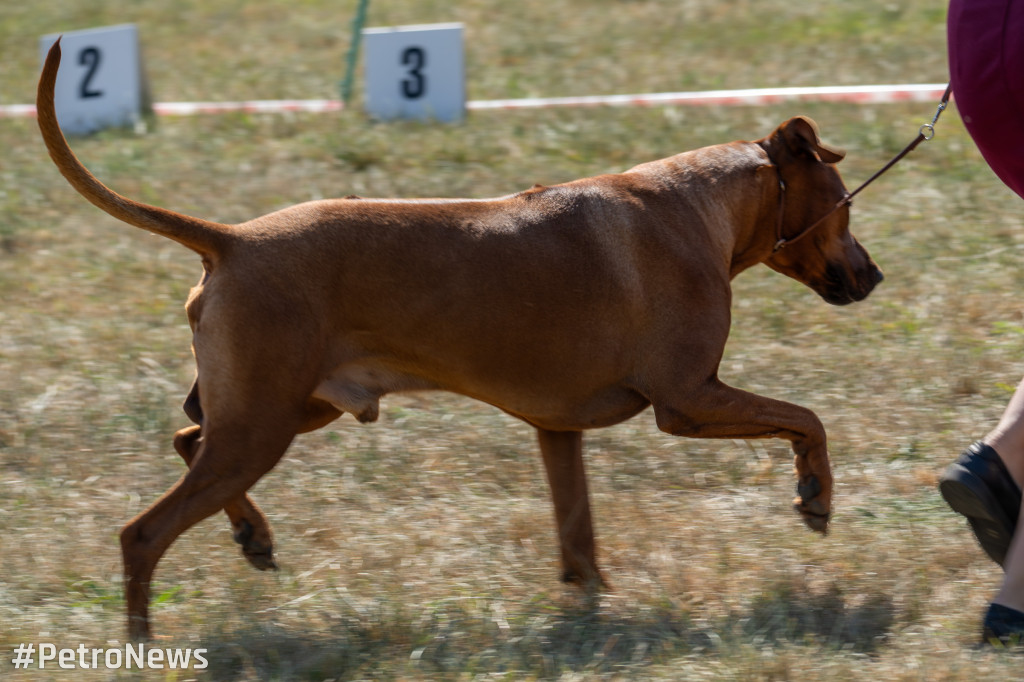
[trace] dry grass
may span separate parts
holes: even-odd
[[[779,443],[688,441],[660,434],[648,412],[621,426],[589,434],[587,448],[601,558],[617,589],[591,601],[559,583],[548,497],[530,429],[485,406],[448,395],[390,397],[379,424],[359,427],[348,418],[302,439],[254,492],[276,528],[281,572],[253,572],[237,554],[222,517],[208,519],[180,539],[158,567],[154,618],[161,645],[206,646],[212,664],[201,680],[566,678],[949,680],[1011,679],[1020,673],[1019,657],[974,650],[979,618],[1000,576],[935,492],[935,477],[960,448],[989,428],[1023,370],[1024,323],[1017,299],[1024,232],[1019,201],[987,171],[952,111],[940,124],[940,136],[863,196],[854,211],[855,230],[888,274],[886,282],[864,304],[832,309],[794,283],[761,268],[737,279],[734,328],[721,374],[736,385],[814,408],[829,428],[838,484],[834,531],[824,539],[807,532],[789,508],[793,485],[789,452]],[[193,373],[181,304],[200,267],[191,253],[106,218],[69,189],[49,163],[31,121],[0,120],[0,677],[7,679],[156,678],[143,673],[15,673],[6,659],[19,641],[96,646],[124,639],[117,529],[182,474],[169,436],[186,422],[178,407]],[[790,114],[810,113],[829,140],[850,150],[842,168],[851,185],[896,151],[931,107],[810,105],[768,108],[593,110],[474,114],[463,126],[376,125],[359,116],[230,116],[159,121],[146,136],[113,131],[74,144],[96,174],[127,195],[217,220],[242,220],[299,200],[344,194],[486,196],[611,170],[705,144],[761,136]],[[371,24],[466,21],[470,98],[786,85],[945,80],[942,15],[935,3],[674,2],[553,0],[509,3],[395,2],[371,8]],[[351,9],[315,0],[296,2],[56,3],[5,8],[0,23],[3,102],[31,101],[38,34],[137,20],[157,99],[335,97]]]

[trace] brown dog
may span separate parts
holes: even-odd
[[[132,201],[109,190],[78,162],[61,133],[54,113],[53,90],[61,55],[58,41],[47,58],[38,91],[39,124],[49,152],[65,178],[92,203],[121,220],[175,240],[200,254],[205,272],[186,303],[198,373],[185,410],[197,425],[178,432],[174,445],[190,467],[186,475],[121,531],[130,633],[147,637],[150,582],[159,557],[184,530],[223,508],[248,559],[259,568],[273,567],[272,538],[267,520],[245,492],[280,460],[295,435],[322,427],[348,411],[363,423],[377,419],[379,399],[390,392],[441,388],[488,402],[536,427],[553,498],[565,580],[600,584],[582,456],[582,430],[620,423],[652,405],[658,428],[674,435],[709,438],[784,438],[792,442],[798,478],[797,510],[812,529],[825,531],[831,508],[832,480],[824,430],[816,415],[804,408],[741,391],[720,383],[716,374],[730,328],[731,278],[760,262],[809,286],[831,304],[863,300],[883,276],[849,230],[845,205],[802,235],[846,194],[835,165],[843,154],[824,146],[809,118],[791,118],[765,139],[712,146],[606,175],[487,200],[327,200],[300,204],[240,225],[216,224]],[[807,236],[781,251],[776,244],[788,235]]]

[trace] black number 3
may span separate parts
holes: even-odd
[[[422,71],[426,62],[426,53],[421,47],[409,47],[403,51],[401,61],[402,65],[408,67],[409,78],[402,80],[402,94],[409,99],[416,99],[422,97],[426,90],[426,79]]]
[[[95,47],[87,47],[80,52],[78,61],[80,65],[88,67],[86,73],[81,82],[79,93],[81,98],[85,99],[90,98],[101,97],[104,93],[100,90],[91,89],[91,83],[97,72],[101,59],[101,53],[99,49]]]

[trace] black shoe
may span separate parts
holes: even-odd
[[[997,645],[997,641],[1005,646],[1010,646],[1024,644],[1024,613],[1002,605],[993,603],[989,608],[983,623],[983,644],[990,644]]]
[[[942,495],[952,509],[966,517],[982,548],[993,561],[1003,566],[1008,549],[1015,530],[1021,507],[1021,492],[995,450],[984,443],[976,442],[971,445],[946,470],[940,479],[939,488]]]

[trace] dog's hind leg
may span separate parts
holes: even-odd
[[[557,432],[538,428],[538,439],[553,500],[562,562],[562,581],[580,583],[590,590],[606,583],[597,567],[594,536],[582,452],[582,433],[578,431]]]
[[[273,554],[273,534],[266,517],[249,496],[245,495],[240,501],[232,502],[225,507],[225,511],[232,525],[234,541],[241,546],[243,554],[250,563],[259,570],[277,569]],[[174,437],[174,447],[190,469],[201,442],[201,428],[197,426],[180,430]],[[196,425],[203,424],[203,411],[199,391],[198,376],[193,383],[183,405],[184,412]]]
[[[246,491],[279,461],[297,432],[296,426],[268,412],[237,417],[229,424],[208,421],[204,424],[202,439],[191,436],[197,445],[190,470],[157,501],[125,526],[120,535],[123,556],[129,632],[133,638],[146,638],[150,633],[148,617],[151,579],[159,559],[178,536],[199,521],[243,499]]]
[[[273,554],[273,534],[266,516],[246,493],[240,498],[225,505],[224,510],[232,524],[232,536],[235,542],[241,545],[242,553],[252,566],[260,570],[276,570],[277,566]],[[201,429],[198,425],[179,430],[174,437],[174,447],[190,469],[194,459],[202,443]]]

